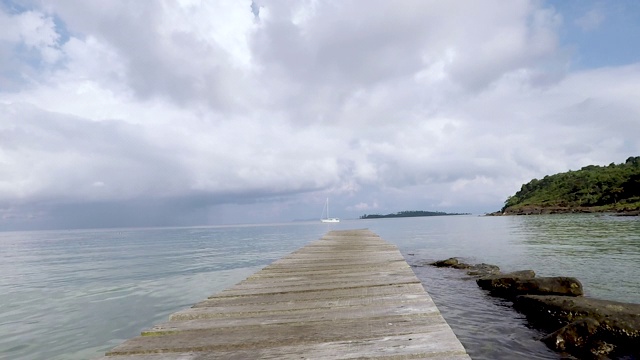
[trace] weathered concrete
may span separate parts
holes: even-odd
[[[464,349],[396,247],[387,243],[368,230],[350,230],[346,231],[331,231],[320,239],[275,262],[231,288],[189,308],[173,314],[167,323],[159,324],[109,351],[101,360],[149,360],[268,359],[374,358],[395,359],[470,359]]]

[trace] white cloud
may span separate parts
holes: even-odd
[[[487,2],[437,1],[370,1],[365,8],[359,1],[263,1],[257,18],[249,1],[199,2],[195,1],[134,3],[124,1],[82,2],[60,1],[19,14],[0,13],[0,21],[8,25],[0,49],[16,60],[3,65],[0,87],[0,107],[5,115],[0,121],[0,212],[3,218],[45,219],[54,225],[56,208],[62,213],[84,213],[83,219],[90,219],[91,209],[114,217],[149,212],[141,221],[207,221],[213,217],[233,222],[235,215],[249,221],[276,221],[313,217],[328,194],[337,217],[355,217],[373,209],[386,213],[410,209],[468,211],[495,211],[506,197],[531,178],[590,164],[619,162],[640,152],[640,145],[633,134],[639,133],[640,65],[569,72],[567,52],[557,36],[563,26],[560,14],[536,1]],[[38,68],[25,63],[13,47],[36,47],[42,61]],[[18,74],[9,80],[7,68]],[[57,29],[54,17],[66,27]]]
[[[57,48],[60,36],[56,31],[54,23],[52,19],[40,12],[34,11],[29,11],[15,15],[11,15],[0,12],[0,20],[3,30],[0,34],[0,40],[16,44],[20,43],[26,47],[40,52],[43,60],[49,63],[55,62],[59,57],[59,53]]]
[[[5,13],[0,9],[0,59],[0,89],[15,89],[31,85],[36,79],[38,72],[47,72],[48,68],[60,61],[63,55],[59,48],[60,35],[55,31],[55,25],[52,18],[38,11],[28,11],[18,14],[11,14]]]

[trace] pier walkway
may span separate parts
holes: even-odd
[[[329,231],[321,238],[275,262],[229,289],[225,290],[190,308],[174,313],[166,323],[159,324],[109,351],[101,360],[151,360],[274,359],[356,359],[370,358],[393,359],[470,359],[462,346],[396,247],[386,242],[369,230]]]

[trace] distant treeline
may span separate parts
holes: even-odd
[[[618,164],[611,163],[607,166],[598,166],[592,165],[586,166],[576,171],[572,171],[546,176],[542,179],[534,179],[523,185],[520,190],[506,200],[502,212],[529,206],[548,207],[556,206],[563,207],[591,207],[600,208],[601,211],[626,209],[627,210],[640,209],[640,157],[629,157],[624,163]]]
[[[402,211],[400,212],[385,215],[377,214],[367,214],[360,216],[360,219],[389,218],[413,217],[434,216],[460,215],[468,215],[468,213],[449,213],[437,211]]]

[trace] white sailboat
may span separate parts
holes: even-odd
[[[329,199],[327,198],[321,217],[321,222],[326,223],[336,223],[340,222],[339,218],[333,218],[329,217]],[[325,210],[326,212],[326,218],[325,215]]]

